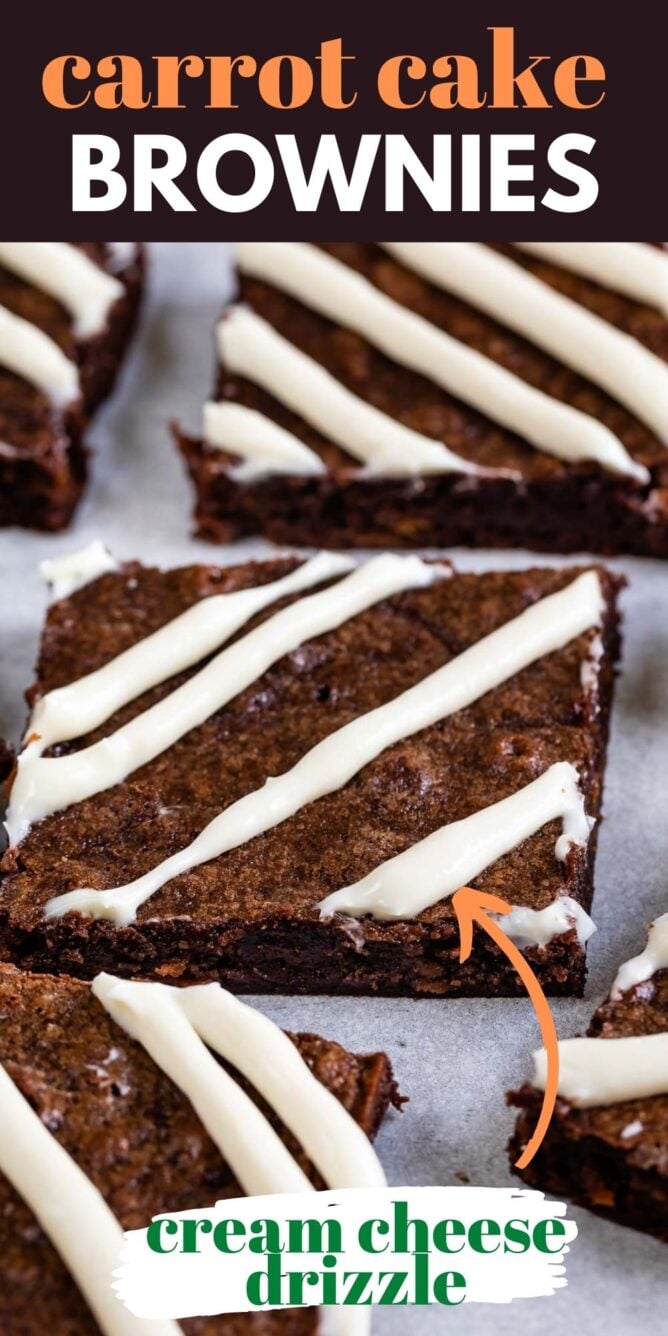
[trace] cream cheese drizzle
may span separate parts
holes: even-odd
[[[263,1114],[235,1081],[210,1054],[212,1050],[238,1070],[267,1101],[298,1141],[329,1187],[384,1187],[386,1179],[369,1139],[337,1098],[316,1079],[288,1036],[262,1013],[241,1002],[215,982],[179,988],[158,983],[126,981],[102,973],[94,980],[92,991],[114,1020],[145,1047],[155,1062],[185,1094],[248,1195],[311,1190],[311,1184]]]
[[[602,423],[577,409],[548,396],[387,296],[354,270],[309,243],[240,243],[236,251],[241,272],[264,280],[328,318],[355,331],[396,362],[423,375],[505,427],[517,433],[537,449],[571,461],[591,459],[610,469],[639,477],[638,468],[624,450],[620,440]]]
[[[620,967],[611,991],[611,998],[617,999],[630,989],[650,979],[661,969],[668,969],[668,912],[657,918],[650,927],[645,948],[642,952],[626,962]]]
[[[645,1098],[668,1093],[668,1032],[634,1037],[610,1038],[575,1038],[559,1042],[559,1095],[577,1107],[586,1108]],[[534,1085],[541,1090],[545,1089],[547,1067],[545,1050],[534,1053]]]
[[[645,1098],[668,1093],[668,1032],[648,1035],[613,1038],[581,1037],[559,1042],[560,1075],[559,1080],[559,1094],[576,1106],[586,1108]],[[611,1000],[617,1000],[630,989],[650,979],[659,970],[668,968],[668,912],[655,920],[650,929],[644,951],[621,966],[611,991]],[[534,1053],[534,1084],[540,1089],[545,1089],[546,1071],[546,1057],[544,1049]],[[642,1130],[642,1124],[629,1124],[622,1135],[631,1136]]]
[[[568,896],[558,896],[551,904],[539,910],[524,906],[514,906],[508,915],[489,915],[499,922],[507,936],[522,948],[535,946],[544,947],[557,937],[574,929],[579,946],[584,946],[597,929],[592,919],[578,902]]]
[[[81,249],[68,243],[52,242],[0,242],[0,263],[26,281],[56,299],[73,317],[75,335],[83,340],[99,332],[105,325],[112,305],[123,295],[125,290],[121,282],[96,264]]]
[[[638,341],[554,289],[511,260],[479,243],[436,242],[430,243],[390,242],[383,245],[394,257],[440,287],[455,294],[529,340],[606,391],[642,421],[664,442],[668,441],[668,365]],[[646,478],[647,471],[634,464],[621,442],[614,458],[610,456],[609,467]]]
[[[35,325],[0,306],[0,365],[27,381],[45,394],[56,407],[63,407],[74,401],[79,395],[79,375],[77,366],[67,358],[56,342]]]
[[[203,439],[207,445],[240,456],[243,462],[230,469],[230,476],[241,482],[270,476],[274,474],[309,476],[323,475],[326,471],[325,465],[316,452],[300,441],[297,437],[263,414],[238,403],[209,401],[203,407]]]
[[[39,576],[51,589],[55,600],[64,599],[106,573],[118,570],[118,564],[101,540],[97,539],[82,549],[43,561],[39,564]]]
[[[472,703],[531,663],[556,650],[584,632],[600,624],[604,606],[598,574],[588,570],[555,594],[546,596],[391,701],[349,722],[314,746],[290,771],[267,780],[264,787],[243,797],[220,814],[186,847],[125,886],[106,890],[83,888],[55,897],[45,905],[46,917],[58,916],[73,910],[125,926],[133,921],[139,907],[165,883],[277,826],[310,802],[339,789],[390,745],[414,734]]]
[[[446,898],[478,876],[501,857],[517,847],[544,825],[560,818],[564,829],[555,848],[555,856],[562,861],[574,845],[584,846],[589,838],[590,824],[585,812],[576,769],[568,762],[555,763],[537,779],[508,797],[465,818],[442,827],[395,857],[381,864],[360,881],[330,894],[319,905],[323,918],[338,913],[359,917],[369,914],[383,922],[411,918]]]
[[[351,392],[317,362],[285,339],[267,322],[244,306],[231,307],[217,328],[220,358],[226,368],[258,385],[366,466],[368,475],[410,476],[457,471],[473,475],[485,472],[437,441],[409,428]],[[315,473],[325,469],[318,455],[291,433],[286,432],[265,415],[228,402],[205,407],[205,439],[246,457],[247,464],[235,474],[245,478],[276,472]]]
[[[40,754],[49,735],[52,741],[63,741],[62,729],[54,738],[35,718],[30,727],[37,735],[22,752],[10,797],[6,826],[11,843],[19,843],[33,822],[122,782],[130,774],[169,748],[187,733],[196,728],[299,645],[337,627],[373,605],[408,588],[424,586],[443,576],[443,569],[414,557],[400,557],[387,554],[372,559],[335,585],[300,600],[277,613],[213,658],[206,666],[171,693],[102,740],[68,756],[44,757]],[[109,667],[108,683],[111,693],[124,691],[117,659]],[[68,701],[91,698],[90,682],[84,692],[73,690]],[[165,629],[166,637],[174,637],[174,622]],[[168,649],[168,657],[173,659],[179,650]],[[320,580],[326,561],[324,557],[319,569]],[[339,559],[329,556],[332,569]]]
[[[45,1126],[0,1064],[0,1169],[30,1208],[79,1287],[105,1336],[180,1336],[181,1328],[174,1322],[167,1320],[154,1321],[136,1317],[118,1300],[112,1289],[113,1272],[120,1265],[123,1240],[122,1229],[99,1191]]]
[[[39,734],[39,752],[56,743],[83,736],[98,727],[124,706],[155,686],[192,666],[216,650],[254,616],[282,598],[295,594],[354,569],[354,561],[342,555],[321,553],[278,580],[242,590],[207,596],[194,604],[183,613],[88,675],[46,694],[36,703],[27,730],[26,739]]]
[[[589,278],[605,287],[653,307],[668,317],[668,252],[642,243],[626,242],[513,242],[515,246],[529,254]]]

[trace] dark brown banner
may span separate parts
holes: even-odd
[[[607,4],[437,6],[419,1],[389,14],[381,5],[186,5],[166,17],[156,7],[119,3],[101,8],[71,4],[38,16],[26,6],[12,17],[12,39],[4,45],[1,81],[5,234],[33,240],[56,234],[73,240],[110,234],[201,240],[234,237],[285,239],[321,237],[453,238],[615,239],[664,237],[666,206],[663,86],[666,38],[658,5],[638,2],[626,12]]]

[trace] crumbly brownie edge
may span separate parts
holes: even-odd
[[[91,920],[75,913],[26,927],[6,910],[0,918],[1,954],[23,969],[91,978],[102,969],[132,977],[181,982],[217,979],[236,992],[411,996],[522,996],[524,988],[507,958],[483,932],[476,934],[475,950],[464,966],[459,963],[459,936],[454,915],[439,923],[418,921],[402,924],[393,940],[378,940],[369,934],[360,953],[356,935],[345,921],[285,920],[271,915],[250,925],[230,919],[213,926],[188,923],[188,944],[184,949],[184,921],[153,919],[117,929],[106,920]],[[599,819],[612,695],[620,642],[617,594],[625,581],[604,571],[602,575],[606,607],[602,635],[604,651],[599,664],[598,712],[584,724],[596,737],[591,772],[582,778],[584,792],[597,794],[597,802],[589,804],[589,813]],[[530,948],[526,953],[544,989],[551,995],[581,996],[586,976],[586,954],[573,932],[555,937],[546,948]],[[593,897],[593,873],[599,820],[585,852],[573,850],[569,856],[570,894],[588,911]]]
[[[278,475],[252,483],[236,481],[231,474],[231,457],[174,427],[174,436],[196,493],[196,535],[219,545],[260,534],[276,543],[306,546],[436,548],[456,546],[506,548],[526,547],[539,552],[564,553],[592,551],[608,555],[621,553],[668,558],[668,493],[657,488],[647,496],[602,471],[518,484],[509,479],[473,478],[458,474],[412,479],[359,480],[351,472],[306,478]]]
[[[35,454],[4,455],[0,451],[0,527],[16,525],[39,530],[56,531],[67,528],[86,483],[88,451],[84,441],[84,433],[94,411],[111,392],[137,321],[145,270],[145,252],[139,242],[134,262],[118,275],[125,288],[125,293],[111,311],[109,322],[102,332],[78,347],[83,400],[57,426],[51,448],[41,450]]]

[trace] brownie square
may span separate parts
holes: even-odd
[[[176,1212],[214,1204],[218,1200],[243,1194],[241,1188],[188,1101],[154,1063],[145,1050],[116,1025],[85,984],[64,977],[34,976],[0,965],[0,1063],[50,1131],[98,1188],[125,1230],[144,1227],[154,1215],[168,1209]],[[69,1336],[95,1336],[98,1326],[60,1257],[29,1208],[0,1173],[0,1328],[10,1334],[50,1331]],[[372,1138],[391,1103],[400,1104],[389,1061],[382,1052],[358,1057],[331,1041],[307,1033],[290,1036],[316,1077],[336,1096],[366,1133]],[[314,1309],[200,1318],[183,1322],[184,1331],[195,1336],[315,1336],[318,1315]],[[272,1114],[276,1129],[316,1186],[323,1186],[296,1142]],[[243,1083],[268,1116],[267,1106]]]
[[[604,391],[490,317],[408,269],[373,242],[317,243],[326,251],[368,279],[380,291],[553,398],[564,401],[607,425],[618,437],[634,460],[648,469],[652,480],[645,484],[609,473],[592,461],[567,462],[540,451],[428,380],[385,356],[358,334],[335,324],[268,283],[241,275],[237,297],[295,346],[313,358],[349,390],[390,417],[443,443],[466,459],[486,468],[512,470],[516,477],[472,476],[460,472],[412,477],[367,477],[350,455],[257,385],[221,366],[213,397],[258,411],[299,438],[323,460],[327,469],[317,477],[280,474],[243,480],[235,474],[238,457],[177,429],[176,438],[195,488],[197,535],[220,543],[259,533],[279,543],[337,547],[524,547],[547,552],[591,551],[668,557],[668,455],[663,441]],[[668,320],[660,312],[554,265],[519,252],[509,244],[496,248],[551,286],[637,340],[661,358],[668,360]]]
[[[558,1196],[566,1196],[599,1215],[651,1234],[668,1243],[668,1095],[629,1100],[605,1106],[580,1108],[559,1097],[546,1138],[531,1163],[520,1175],[528,1184]],[[607,1000],[593,1015],[587,1034],[604,1039],[649,1035],[668,1032],[668,969],[660,969],[654,976],[623,993],[619,998]],[[519,1090],[508,1093],[507,1101],[520,1110],[508,1151],[513,1164],[534,1131],[543,1095],[527,1082]]]
[[[44,392],[0,365],[0,526],[17,525],[35,529],[60,530],[68,525],[85,484],[87,472],[86,428],[95,409],[110,393],[136,320],[142,286],[144,263],[142,249],[138,244],[123,257],[122,267],[115,264],[113,251],[105,242],[72,243],[121,282],[125,291],[112,306],[102,330],[85,340],[75,338],[71,315],[53,298],[0,265],[0,305],[43,330],[79,368],[81,396],[63,408],[54,405]]]
[[[167,883],[143,905],[127,928],[77,913],[46,919],[43,907],[51,897],[82,886],[113,887],[133,879],[186,845],[222,810],[290,767],[324,736],[404,691],[540,599],[573,582],[575,569],[530,569],[525,571],[459,574],[387,599],[286,656],[221,710],[123,783],[42,820],[3,858],[0,887],[0,954],[26,968],[91,977],[102,969],[129,976],[188,981],[215,978],[237,991],[413,995],[514,995],[523,988],[516,973],[486,934],[479,934],[471,960],[460,966],[458,925],[448,899],[405,921],[321,919],[318,901],[439,828],[490,805],[534,779],[557,760],[576,764],[589,815],[600,815],[608,722],[618,644],[616,601],[620,580],[600,569],[605,611],[601,632],[591,630],[528,667],[466,708],[386,750],[342,788],[310,803],[277,827]],[[297,564],[292,558],[225,568],[194,566],[166,572],[131,563],[50,607],[30,699],[91,672],[207,595],[254,586],[283,576]],[[592,898],[596,827],[586,848],[572,847],[565,863],[554,858],[560,824],[555,820],[489,867],[474,883],[515,903],[541,910],[566,893],[588,911]],[[585,975],[585,952],[572,930],[527,951],[545,987],[553,993],[580,993]],[[143,711],[190,675],[185,672],[128,705],[95,734],[56,747],[57,754],[73,752]]]

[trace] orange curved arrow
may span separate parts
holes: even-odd
[[[460,937],[460,963],[466,962],[472,951],[474,921],[487,932],[513,964],[526,988],[536,1013],[547,1058],[547,1070],[545,1088],[541,1112],[534,1131],[515,1167],[522,1170],[530,1163],[540,1146],[547,1131],[554,1108],[558,1091],[559,1063],[558,1037],[550,1008],[534,972],[520,951],[489,913],[504,915],[511,912],[512,906],[499,897],[465,886],[456,891],[452,897],[452,902],[458,922]]]

